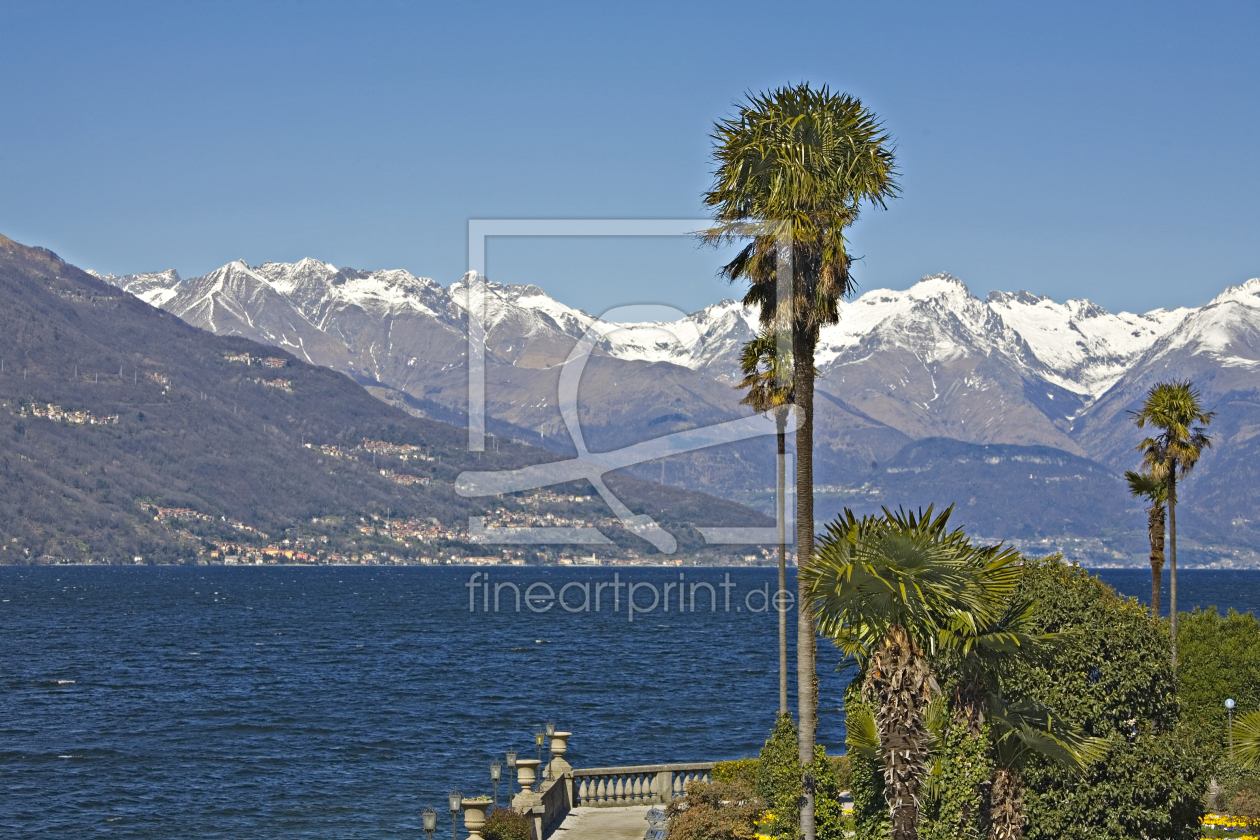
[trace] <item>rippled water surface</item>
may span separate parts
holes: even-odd
[[[627,569],[620,580],[713,584],[719,610],[710,613],[707,589],[697,590],[697,612],[678,613],[674,587],[670,609],[628,619],[622,587],[620,610],[611,612],[612,588],[602,591],[601,613],[517,612],[508,589],[497,612],[469,611],[468,568],[0,568],[0,643],[4,697],[0,718],[0,835],[140,838],[419,837],[419,810],[442,805],[452,784],[469,794],[492,793],[487,763],[510,746],[528,756],[536,727],[549,718],[574,734],[568,758],[577,767],[741,757],[758,751],[778,705],[775,614],[747,612],[762,605],[749,591],[774,579],[774,570],[730,570],[731,588],[722,590],[724,569]],[[821,740],[836,751],[844,745],[838,655],[823,646]],[[491,571],[493,581],[612,582],[613,569]],[[647,606],[653,593],[640,587],[636,600]],[[579,606],[582,593],[572,588],[567,603]]]
[[[451,785],[469,794],[492,793],[487,763],[510,746],[528,756],[536,726],[549,718],[574,733],[568,758],[576,767],[733,758],[757,753],[778,703],[775,619],[750,592],[775,578],[771,569],[730,570],[730,610],[723,598],[724,569],[626,569],[619,576],[632,582],[706,582],[715,586],[718,610],[710,613],[706,589],[698,592],[697,612],[678,612],[675,587],[668,614],[660,608],[629,622],[623,600],[613,613],[604,589],[600,612],[515,612],[507,590],[499,612],[469,611],[468,568],[117,568],[0,568],[0,835],[20,837],[216,838],[344,838],[421,837],[419,811],[431,805],[440,812],[439,838],[451,827],[442,805]],[[1251,609],[1260,604],[1260,573],[1182,572],[1181,607],[1211,604]],[[846,678],[833,648],[822,644],[820,738],[833,751],[843,750],[842,693]],[[493,582],[612,582],[613,569],[497,570]],[[1126,594],[1149,594],[1149,571],[1101,573]],[[646,607],[653,593],[642,587],[636,597]],[[580,604],[581,590],[571,589],[568,603]]]

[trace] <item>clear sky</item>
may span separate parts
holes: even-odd
[[[904,195],[886,211],[866,211],[852,232],[860,288],[906,288],[927,272],[950,271],[981,296],[993,288],[1090,299],[1111,310],[1201,304],[1225,287],[1260,274],[1260,3],[1201,3],[662,3],[605,4],[447,3],[8,2],[0,10],[0,234],[50,248],[77,265],[121,274],[174,267],[191,277],[238,258],[254,263],[311,257],[360,268],[404,268],[449,285],[466,269],[468,218],[682,218],[699,216],[711,172],[709,131],[743,93],[801,80],[851,92],[881,116],[897,142]],[[492,242],[486,270],[494,281],[535,283],[567,303],[595,312],[617,304],[658,302],[691,310],[738,292],[713,277],[721,256],[685,240],[502,240]]]

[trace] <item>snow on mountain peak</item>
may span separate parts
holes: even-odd
[[[1209,302],[1208,306],[1218,305],[1223,303],[1232,302],[1240,303],[1250,307],[1260,307],[1260,278],[1253,278],[1241,284],[1228,287]]]

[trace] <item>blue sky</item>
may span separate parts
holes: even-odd
[[[641,3],[602,7],[591,4],[246,3],[10,3],[0,4],[0,234],[51,248],[78,265],[118,273],[174,268],[191,277],[234,259],[290,261],[306,256],[361,268],[403,268],[450,284],[466,269],[468,218],[681,218],[699,216],[711,172],[709,130],[744,92],[803,80],[856,94],[884,119],[898,147],[904,194],[885,211],[867,211],[852,232],[860,288],[905,288],[924,274],[949,270],[980,296],[995,288],[1090,299],[1112,310],[1198,304],[1260,272],[1260,6],[1253,2],[1191,4]],[[713,277],[721,256],[685,240],[503,240],[492,241],[487,271],[495,281],[536,283],[561,300],[593,312],[624,303],[664,303],[691,310],[738,292]]]

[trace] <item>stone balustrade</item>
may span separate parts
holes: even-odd
[[[709,781],[713,762],[685,763],[585,769],[572,771],[573,783],[577,805],[588,807],[614,807],[644,804],[665,803],[683,793],[685,784],[690,780]]]
[[[583,769],[573,769],[564,758],[571,732],[556,732],[551,740],[552,759],[544,767],[535,759],[516,760],[517,779],[523,790],[512,799],[512,806],[530,819],[532,840],[547,840],[574,807],[619,807],[668,803],[672,798],[682,795],[688,781],[709,781],[714,762],[678,763]],[[470,825],[470,840],[481,840]]]

